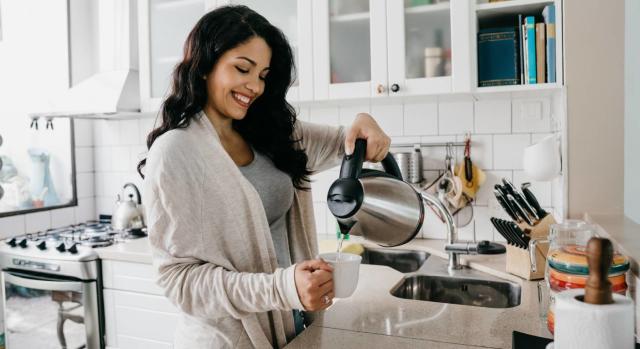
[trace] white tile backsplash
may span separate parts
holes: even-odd
[[[474,127],[473,112],[473,103],[469,101],[458,101],[454,102],[443,102],[438,105],[438,113],[439,135],[445,135],[462,134],[473,131]]]
[[[314,108],[310,109],[309,117],[309,121],[315,123],[325,124],[337,126],[340,125],[340,118],[339,109],[336,107],[329,108]]]
[[[12,216],[0,218],[0,239],[25,233],[25,215],[15,215],[17,216]]]
[[[496,99],[494,100],[484,100],[476,101],[474,105],[475,121],[474,119],[475,133],[482,134],[506,134],[511,133],[511,100]]]
[[[521,117],[516,118],[511,97],[503,96],[498,98],[484,98],[476,101],[458,98],[444,98],[439,101],[433,98],[403,103],[395,102],[347,103],[337,106],[307,106],[297,107],[299,119],[324,124],[350,126],[358,112],[369,112],[392,138],[393,144],[423,142],[421,143],[463,141],[465,133],[472,132],[471,160],[485,172],[486,180],[477,195],[474,204],[474,220],[467,226],[459,230],[460,239],[469,239],[503,241],[502,237],[494,230],[489,220],[492,216],[506,218],[505,214],[493,197],[493,186],[505,176],[518,185],[527,179],[522,170],[521,159],[523,149],[533,141],[550,133],[551,129]],[[125,182],[132,182],[141,187],[142,182],[135,169],[139,160],[146,155],[146,138],[155,123],[155,118],[145,118],[136,121],[104,121],[94,124],[94,148],[90,148],[95,154],[94,200],[81,199],[81,205],[75,209],[76,219],[80,220],[101,213],[112,214],[116,197]],[[326,194],[330,185],[338,177],[339,167],[313,176],[314,212],[318,234],[331,237],[335,235],[335,219],[326,206]],[[445,147],[422,147],[424,176],[429,180],[434,180],[443,168],[446,151]],[[444,239],[446,235],[446,226],[429,209],[419,237]],[[549,206],[554,204],[552,193],[553,189],[550,183],[534,183],[533,189],[543,205]],[[462,161],[463,148],[455,148],[454,154],[456,162]],[[543,115],[551,125],[548,113]],[[549,99],[542,99],[548,107]],[[401,151],[411,151],[407,149],[395,148]],[[85,167],[90,173],[94,169]],[[118,130],[118,136],[112,133]]]
[[[539,99],[514,99],[512,103],[513,133],[523,133],[550,132],[552,129],[552,125],[550,113],[550,100],[546,98],[541,98]]]
[[[93,124],[91,120],[81,119],[74,119],[74,125],[75,147],[89,147],[93,146]]]
[[[51,228],[51,211],[40,211],[42,212],[31,213],[25,215],[25,233],[33,233]]]
[[[387,105],[372,105],[371,110],[371,114],[385,133],[390,136],[403,136],[403,104],[389,104]]]
[[[59,227],[66,226],[72,224],[76,222],[75,211],[75,207],[70,207],[66,208],[52,210],[50,211],[51,215],[51,227]]]
[[[135,119],[130,120],[124,120],[118,121],[118,125],[120,137],[120,145],[135,145],[140,144],[141,140],[140,137],[139,124],[139,120]]]
[[[434,102],[430,103],[415,103],[405,104],[404,109],[404,136],[438,135],[438,104]]]
[[[530,134],[513,134],[511,135],[493,135],[494,139],[493,143],[494,149],[494,169],[498,169],[502,170],[509,169],[522,169],[522,159],[524,148],[530,145],[531,138]]]
[[[75,147],[76,167],[76,172],[80,173],[93,172],[94,170],[94,147]]]
[[[77,173],[76,178],[76,184],[77,194],[78,198],[92,198],[95,196],[94,177],[94,173]]]

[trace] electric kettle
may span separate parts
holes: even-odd
[[[366,147],[366,141],[362,139],[357,139],[353,154],[344,157],[340,171],[340,177],[331,185],[327,197],[328,206],[332,214],[336,217],[342,232],[362,237],[385,247],[397,246],[407,243],[417,235],[423,223],[425,214],[422,196],[409,184],[403,181],[400,170],[392,155],[388,154],[382,162],[384,171],[369,169],[362,169]]]
[[[132,183],[126,183],[123,187],[122,192],[123,196],[127,187],[131,187],[135,191],[136,201],[134,201],[134,194],[128,194],[128,200],[121,200],[119,194],[118,197],[117,206],[111,220],[113,228],[119,230],[125,230],[129,229],[136,233],[141,233],[141,230],[145,227],[143,211],[143,207],[141,205],[141,196],[137,187]]]

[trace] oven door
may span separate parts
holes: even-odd
[[[2,275],[2,288],[4,292],[4,315],[6,344],[8,349],[31,348],[101,348],[97,288],[97,283],[93,281],[84,281],[45,274],[28,272],[16,270],[3,270]]]

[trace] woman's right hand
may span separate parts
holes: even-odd
[[[314,260],[309,260],[296,264],[295,271],[295,284],[299,298],[306,311],[315,311],[322,310],[331,305],[334,297],[333,286],[333,267],[319,258]]]

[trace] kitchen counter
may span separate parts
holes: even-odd
[[[489,256],[460,256],[461,263],[495,276],[518,283],[522,286],[521,305],[511,308],[499,309],[400,299],[392,296],[389,291],[402,279],[404,274],[385,266],[361,265],[359,284],[353,296],[346,299],[339,299],[306,330],[286,348],[356,348],[365,344],[369,348],[392,348],[396,349],[422,347],[449,349],[474,348],[510,348],[512,331],[516,330],[534,335],[550,337],[545,324],[539,320],[536,282],[525,281],[505,271],[505,254]],[[148,237],[97,249],[101,259],[140,263],[152,263]],[[446,258],[443,240],[415,240],[397,248],[423,250],[432,254],[431,258]],[[334,242],[324,242],[320,248],[334,249]],[[361,241],[353,237],[351,242]]]
[[[111,260],[128,262],[152,264],[152,258],[148,238],[145,237],[114,244],[107,247],[95,249],[101,259],[106,260]]]
[[[387,267],[368,265],[361,265],[359,284],[351,298],[338,300],[304,332],[293,341],[287,348],[347,348],[361,346],[365,344],[369,347],[392,347],[403,348],[412,346],[444,348],[474,348],[478,347],[501,348],[511,348],[512,334],[513,330],[550,338],[550,334],[538,316],[537,281],[526,281],[505,272],[505,254],[490,256],[462,256],[461,261],[475,268],[520,284],[522,288],[521,305],[511,308],[499,309],[400,299],[392,296],[389,291],[403,278],[403,274]],[[439,240],[415,240],[398,248],[405,249],[418,249],[433,253],[431,258],[447,256],[443,251],[444,242]]]

